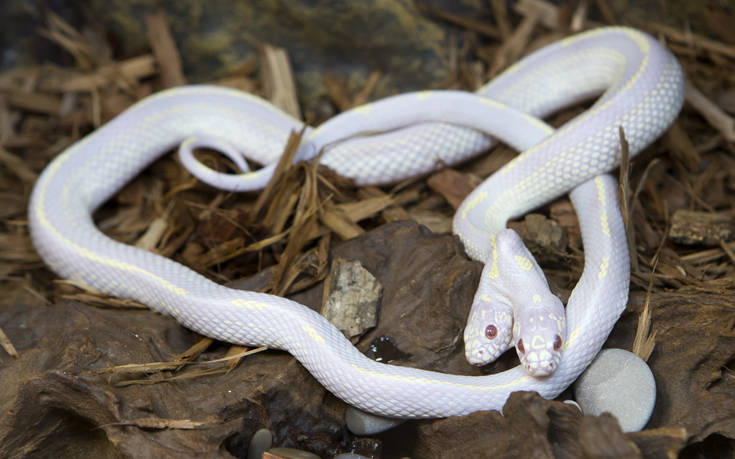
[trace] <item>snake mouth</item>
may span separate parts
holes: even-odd
[[[468,349],[465,354],[466,356],[466,360],[471,364],[475,366],[483,366],[493,362],[502,354],[502,352],[492,348],[488,348],[488,346],[483,346],[473,349]]]
[[[538,378],[547,377],[553,374],[558,366],[558,364],[554,362],[548,362],[536,366],[532,366],[528,364],[525,365],[527,371],[534,377]]]
[[[529,374],[534,377],[541,378],[551,376],[557,369],[561,359],[560,355],[557,354],[541,359],[539,354],[535,352],[530,352],[521,359],[521,363]]]

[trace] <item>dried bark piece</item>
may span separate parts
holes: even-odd
[[[715,246],[719,245],[721,241],[726,241],[730,240],[735,232],[735,219],[730,213],[718,213],[684,210],[678,210],[673,213],[671,224],[670,238],[677,243],[688,245],[700,245]]]
[[[463,417],[453,417],[421,425],[418,430],[418,437],[414,451],[416,457],[448,458],[469,457],[641,457],[640,451],[630,437],[622,433],[614,418],[608,414],[600,417],[583,416],[576,407],[559,402],[543,400],[537,393],[519,392],[511,394],[503,409],[503,415],[496,411],[477,412]]]

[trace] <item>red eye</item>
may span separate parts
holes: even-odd
[[[497,337],[498,332],[497,327],[491,324],[487,326],[485,330],[485,334],[486,338],[491,340]]]
[[[555,340],[554,338],[553,348],[556,352],[557,351],[561,348],[562,344],[562,338],[559,336],[561,335],[556,335]]]
[[[517,344],[517,348],[520,353],[524,355],[525,351],[522,339],[519,339]]]

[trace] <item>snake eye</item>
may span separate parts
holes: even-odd
[[[486,338],[491,340],[497,337],[498,333],[497,327],[496,326],[492,324],[487,326],[485,330],[485,334]]]
[[[517,348],[520,353],[524,355],[525,351],[522,339],[519,339],[517,344]]]
[[[553,347],[554,351],[558,351],[561,348],[562,344],[562,338],[559,336],[561,335],[556,335],[555,339],[554,340]]]

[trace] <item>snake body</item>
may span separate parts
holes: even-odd
[[[677,61],[651,37],[631,29],[617,28],[594,31],[567,39],[531,54],[479,91],[479,95],[434,91],[398,96],[349,111],[308,132],[296,159],[308,159],[329,145],[320,161],[360,184],[388,183],[461,161],[491,146],[493,136],[524,152],[474,191],[455,215],[455,229],[471,257],[487,261],[478,292],[497,280],[495,244],[489,243],[509,219],[572,189],[571,199],[579,215],[585,249],[585,270],[568,303],[563,356],[552,376],[535,379],[521,366],[492,376],[459,376],[378,363],[362,355],[336,328],[311,309],[282,297],[224,288],[170,259],[111,240],[95,227],[91,213],[155,159],[193,136],[216,139],[266,166],[260,170],[236,175],[219,174],[193,162],[187,166],[199,177],[219,187],[241,190],[259,189],[266,185],[290,132],[303,125],[260,98],[224,88],[196,86],[168,90],[145,99],[62,153],[47,166],[34,187],[28,212],[33,243],[46,264],[61,276],[115,296],[132,298],[174,318],[186,327],[219,340],[246,345],[265,345],[292,353],[327,390],[354,406],[373,413],[397,417],[440,417],[501,408],[511,391],[535,390],[548,399],[559,394],[591,363],[626,304],[629,278],[626,238],[615,197],[616,181],[603,173],[616,165],[619,157],[618,126],[624,126],[633,154],[652,142],[674,120],[683,100],[683,79]],[[556,131],[535,118],[602,93],[601,97],[588,112]],[[359,132],[388,129],[392,132],[341,141]]]

